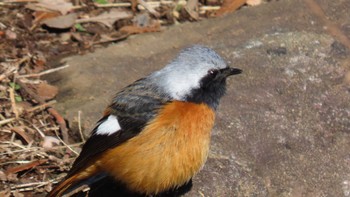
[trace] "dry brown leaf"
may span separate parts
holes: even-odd
[[[27,144],[31,143],[33,141],[33,137],[26,132],[22,127],[14,127],[10,129],[13,131],[23,138]]]
[[[45,83],[41,83],[39,84],[34,86],[39,97],[45,100],[49,100],[54,98],[57,94],[58,92],[58,88],[49,84]]]
[[[80,23],[95,22],[101,23],[105,25],[110,28],[112,28],[114,23],[119,20],[121,19],[130,18],[134,15],[129,11],[118,9],[112,9],[108,12],[105,12],[97,16],[85,19],[80,19],[76,20],[76,23]]]
[[[185,7],[186,12],[194,19],[197,20],[199,19],[199,15],[198,10],[199,12],[198,4],[198,0],[189,0]]]
[[[16,104],[17,110],[19,114],[19,115],[24,114],[22,113],[26,111],[31,108],[32,108],[32,104],[28,102],[24,101],[20,102],[17,102]]]
[[[246,0],[224,0],[224,1],[220,9],[216,11],[215,15],[218,16],[219,16],[232,12],[236,10],[242,6],[246,3]]]
[[[26,5],[26,8],[37,11],[57,11],[61,13],[62,15],[66,15],[69,11],[73,10],[74,7],[72,3],[64,0],[38,0],[38,3],[33,3]]]
[[[43,20],[42,23],[48,26],[48,27],[60,29],[65,29],[70,28],[74,25],[77,18],[77,14],[76,13],[72,13],[70,14],[56,17]]]
[[[94,44],[99,44],[103,43],[114,42],[119,41],[128,37],[130,35],[126,34],[120,34],[116,36],[113,36],[113,37],[109,35],[102,34],[101,37],[101,39],[100,40],[93,43]]]
[[[55,12],[39,11],[35,11],[33,14],[34,18],[35,18],[33,22],[35,24],[39,23],[43,20],[56,17],[61,15],[59,14],[61,13]]]
[[[71,33],[71,38],[75,41],[77,41],[81,43],[84,43],[85,40],[84,39],[81,35],[80,33]]]
[[[26,170],[33,168],[46,162],[47,162],[47,159],[43,159],[41,160],[33,161],[29,163],[25,164],[23,164],[10,168],[6,170],[5,174],[13,174]]]

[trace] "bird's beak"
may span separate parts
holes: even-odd
[[[227,77],[231,75],[236,75],[242,73],[242,70],[237,68],[228,67],[224,69],[223,70],[223,74]]]

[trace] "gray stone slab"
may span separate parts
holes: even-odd
[[[134,36],[125,41],[83,56],[76,56],[65,59],[70,67],[51,77],[60,88],[57,107],[70,121],[73,127],[76,123],[78,110],[82,110],[82,121],[87,132],[98,119],[113,95],[124,86],[143,76],[163,66],[173,58],[181,48],[198,43],[212,47],[219,53],[233,66],[243,69],[244,74],[229,79],[227,95],[223,98],[217,113],[216,125],[212,135],[211,154],[203,170],[195,177],[193,190],[185,196],[350,196],[350,97],[349,50],[328,34],[322,20],[311,14],[304,1],[298,0],[273,1],[257,7],[245,8],[224,17],[173,26],[160,33],[145,34]],[[333,21],[338,23],[344,32],[349,32],[349,1],[324,1],[319,2]]]

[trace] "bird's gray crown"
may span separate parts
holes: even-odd
[[[200,45],[196,45],[189,48],[183,49],[180,53],[172,62],[167,65],[162,69],[156,72],[148,77],[155,83],[157,87],[161,89],[174,99],[179,100],[183,100],[194,88],[199,88],[200,84],[200,80],[207,75],[209,70],[214,69],[222,69],[227,67],[225,62],[216,52],[209,48]]]

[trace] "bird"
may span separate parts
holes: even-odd
[[[229,67],[225,60],[212,49],[201,45],[194,45],[180,51],[176,57],[161,69],[154,72],[136,81],[122,89],[112,100],[111,104],[106,108],[101,119],[97,122],[89,137],[67,175],[48,195],[48,197],[61,196],[84,184],[97,181],[104,177],[108,177],[126,187],[129,191],[146,196],[155,196],[164,192],[176,189],[190,182],[195,175],[201,170],[207,159],[209,151],[211,132],[214,125],[215,115],[220,100],[226,92],[226,79],[230,76],[239,74],[243,71],[238,68]]]

